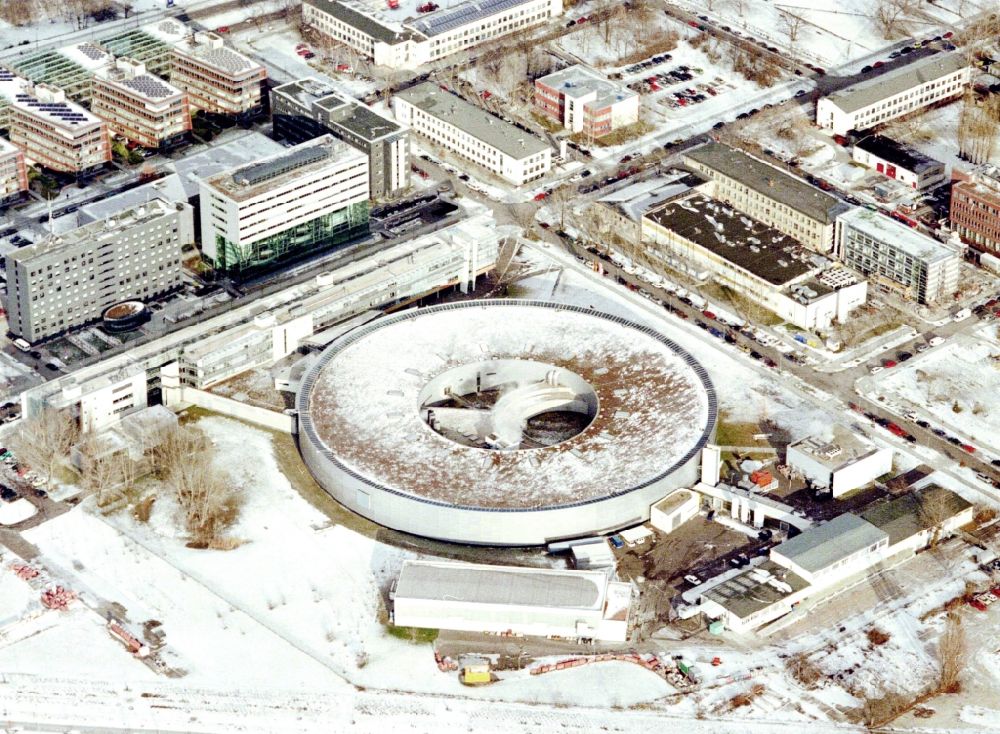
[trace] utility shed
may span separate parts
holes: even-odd
[[[626,583],[612,581],[605,571],[542,569],[431,561],[404,561],[393,595],[394,625],[425,628],[461,630],[475,632],[615,641],[626,641],[632,588]]]
[[[849,513],[845,513],[821,525],[811,527],[797,536],[778,545],[771,550],[771,560],[790,570],[812,585],[825,586],[865,569],[882,559],[889,544],[889,537],[887,533],[859,516]]]

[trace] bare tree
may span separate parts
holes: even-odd
[[[1000,97],[994,94],[981,101],[970,90],[965,96],[962,109],[959,117],[957,135],[959,146],[959,157],[972,163],[979,164],[988,161],[994,151],[998,127],[998,116],[1000,116]]]
[[[874,19],[884,39],[891,39],[899,33],[902,20],[912,8],[913,0],[878,0],[874,13]]]
[[[493,293],[498,293],[502,296],[506,296],[510,285],[517,280],[521,273],[521,264],[515,259],[520,247],[520,241],[515,235],[506,238],[501,244],[496,263],[491,273],[493,283]]]
[[[39,3],[34,0],[3,0],[0,4],[0,19],[14,26],[23,26],[37,22],[42,17],[42,9]]]
[[[12,438],[11,447],[18,459],[36,471],[43,474],[45,481],[49,481],[59,463],[65,460],[76,441],[79,433],[76,421],[69,413],[46,407],[35,416],[26,420]]]
[[[931,548],[936,547],[942,536],[944,523],[953,517],[954,513],[950,493],[937,487],[931,487],[919,492],[916,496],[919,502],[918,513],[925,526],[931,529],[931,537],[928,544]]]
[[[788,11],[782,11],[780,15],[780,19],[784,30],[788,39],[790,46],[794,47],[798,39],[801,27],[804,22],[803,18]]]
[[[566,210],[579,195],[574,186],[569,185],[565,185],[554,189],[549,199],[550,205],[554,207],[559,213],[559,229],[565,229],[565,220]]]
[[[939,690],[944,693],[958,693],[961,689],[961,678],[968,661],[968,650],[965,631],[960,618],[953,613],[949,613],[946,619],[945,629],[938,643],[938,656],[940,667]]]

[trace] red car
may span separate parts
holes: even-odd
[[[710,319],[714,320],[716,319],[716,315],[712,312],[707,310],[703,310],[702,313],[704,316]]]
[[[969,600],[969,605],[978,610],[984,612],[988,609],[986,605],[976,599]]]
[[[993,595],[999,598],[1000,598],[1000,586],[996,586],[998,587],[995,587],[990,590]]]
[[[898,363],[895,360],[889,359],[883,361],[883,367],[888,368],[886,369],[895,367]]]
[[[954,34],[950,31],[943,34],[942,33],[942,38],[947,39],[948,39],[952,38]]]
[[[893,423],[889,423],[886,427],[890,432],[899,437],[902,437],[906,435],[906,431],[897,425]]]
[[[222,34],[229,33],[230,30],[228,26],[221,26],[216,28],[216,33],[218,33]]]
[[[586,16],[581,16],[576,20],[577,24],[579,24],[584,23],[588,21],[588,17]]]
[[[872,64],[873,68],[879,68],[883,66],[885,62],[881,61],[877,61]]]
[[[481,96],[483,100],[487,100],[493,96],[491,92],[487,90],[483,90],[485,91],[481,92]]]
[[[544,192],[540,192],[534,196],[534,201],[542,201],[547,198],[547,194]]]
[[[975,453],[976,449],[974,446],[968,444],[964,444],[960,447],[969,454]]]

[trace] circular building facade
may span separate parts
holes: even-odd
[[[488,299],[407,311],[350,332],[330,345],[306,374],[297,397],[300,451],[307,466],[326,491],[348,508],[384,526],[440,540],[475,544],[527,546],[615,530],[648,519],[651,506],[677,487],[695,484],[700,473],[700,451],[715,431],[716,397],[707,373],[686,351],[651,328],[587,308],[543,302]]]

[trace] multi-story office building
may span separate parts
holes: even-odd
[[[0,205],[11,202],[19,198],[28,188],[28,182],[23,152],[5,139],[0,138]]]
[[[123,300],[146,300],[168,293],[181,285],[181,247],[194,242],[193,213],[190,205],[153,201],[60,235],[51,235],[44,240],[6,255],[8,324],[11,331],[32,343],[100,318],[104,309]]]
[[[868,277],[871,282],[924,304],[933,304],[950,298],[957,290],[962,255],[956,249],[935,240],[881,213],[858,207],[838,217],[836,227],[836,252],[844,264]]]
[[[144,64],[128,58],[118,58],[114,66],[97,73],[93,82],[91,111],[106,122],[111,132],[150,149],[168,148],[177,144],[191,127],[191,117],[186,94],[164,81],[146,72]]]
[[[267,77],[266,68],[226,46],[220,36],[211,32],[198,32],[177,43],[172,50],[170,82],[188,95],[192,109],[238,118],[255,115],[262,110],[262,86]]]
[[[201,180],[199,187],[203,255],[219,270],[239,275],[258,270],[301,255],[347,241],[368,231],[368,158],[364,154],[327,134],[278,154]]]
[[[820,128],[832,130],[836,134],[844,135],[853,130],[864,130],[936,103],[962,94],[971,77],[971,69],[963,51],[925,57],[908,65],[876,77],[870,78],[821,98],[817,101],[816,122]]]
[[[944,164],[925,155],[911,147],[880,135],[868,135],[856,142],[853,146],[852,156],[855,161],[888,177],[899,181],[914,189],[923,190],[943,183],[947,177]]]
[[[809,184],[741,151],[719,143],[711,143],[685,152],[685,163],[714,182],[714,197],[729,204],[752,217],[794,238],[815,251],[826,253],[832,251],[834,238],[834,219],[846,207],[837,198],[818,190]]]
[[[509,35],[536,26],[563,13],[562,0],[466,0],[429,12],[422,12],[428,5],[422,0],[392,0],[388,4],[383,0],[304,0],[303,5],[303,22],[319,32],[358,51],[379,65],[395,69],[414,69],[421,65],[473,47],[487,41]]]
[[[704,195],[692,188],[685,196],[673,197],[642,215],[643,252],[649,265],[660,270],[667,268],[688,273],[698,279],[709,277],[803,329],[825,331],[836,321],[843,323],[855,309],[865,304],[868,285],[843,268],[829,267],[831,263],[809,251],[793,238]],[[626,254],[635,252],[635,245],[624,247]]]
[[[639,95],[623,85],[611,81],[593,69],[581,64],[577,64],[535,80],[534,104],[536,110],[574,133],[583,133],[591,138],[599,138],[621,128],[639,122]]]
[[[102,120],[78,105],[67,100],[62,90],[42,84],[24,84],[10,102],[10,127],[9,134],[11,142],[22,150],[28,159],[46,168],[63,173],[84,174],[100,167],[111,160],[110,141],[107,126]]]
[[[436,84],[426,82],[396,94],[393,99],[393,108],[396,119],[409,126],[416,132],[458,156],[474,163],[518,186],[541,177],[550,169],[552,148],[540,139],[442,89]]]
[[[976,249],[1000,257],[1000,169],[990,164],[979,168],[970,175],[968,179],[954,183],[951,190],[950,223],[953,230],[958,233],[962,240]]]
[[[295,143],[299,143],[330,133],[369,156],[369,186],[371,198],[376,199],[395,196],[407,187],[409,170],[408,144],[409,128],[379,113],[312,77],[275,87],[271,92],[271,103],[274,134]]]

